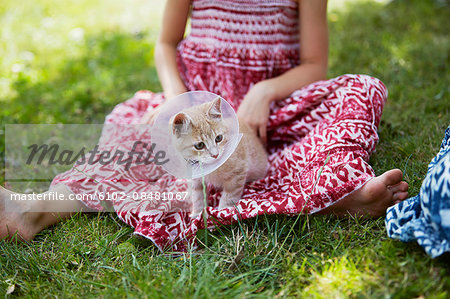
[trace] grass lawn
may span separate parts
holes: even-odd
[[[307,297],[340,298],[347,297],[446,298],[450,296],[450,269],[448,257],[431,260],[416,243],[404,243],[388,239],[383,220],[339,219],[333,216],[305,216],[292,218],[284,216],[261,217],[207,234],[200,232],[199,239],[205,245],[195,252],[176,258],[163,255],[148,241],[133,235],[133,229],[125,225],[113,214],[79,215],[43,231],[29,244],[0,243],[0,292],[14,296],[61,298],[70,297],[227,297]],[[0,152],[4,152],[4,124],[35,123],[101,123],[113,106],[131,96],[139,89],[161,90],[152,58],[163,2],[155,0],[120,0],[77,1],[35,0],[24,3],[12,0],[2,0],[0,4]],[[429,162],[438,150],[445,128],[450,124],[449,103],[449,54],[450,10],[447,1],[414,0],[408,1],[348,1],[330,0],[330,78],[346,73],[365,73],[380,78],[389,88],[389,101],[385,108],[379,131],[380,143],[370,162],[378,174],[395,167],[403,170],[412,195],[417,194]],[[5,183],[1,174],[0,183]]]

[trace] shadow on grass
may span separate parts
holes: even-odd
[[[407,124],[416,121],[421,121],[422,117],[433,120],[442,129],[448,116],[448,86],[449,73],[447,73],[449,41],[448,33],[450,26],[447,21],[450,16],[450,11],[448,6],[439,5],[439,1],[427,1],[415,0],[411,1],[395,1],[385,4],[373,2],[367,3],[352,3],[347,9],[330,15],[330,75],[335,76],[345,73],[364,73],[380,78],[387,86],[390,92],[389,98],[394,108],[403,109],[395,113],[388,112],[386,116],[391,117],[393,123],[403,122]]]

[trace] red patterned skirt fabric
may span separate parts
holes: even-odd
[[[368,161],[378,141],[377,129],[388,91],[380,80],[364,75],[345,75],[334,79],[314,83],[295,92],[288,98],[273,104],[268,125],[268,135],[269,169],[265,178],[247,184],[242,197],[235,207],[220,210],[216,210],[221,190],[209,189],[208,206],[205,210],[208,228],[213,228],[218,222],[224,225],[263,214],[284,214],[315,213],[331,205],[362,186],[375,175]],[[52,184],[64,184],[73,192],[79,194],[110,193],[119,192],[123,194],[154,194],[158,192],[182,192],[188,190],[188,182],[170,175],[154,164],[133,166],[127,170],[123,166],[94,164],[77,167],[56,177]],[[135,228],[135,233],[151,239],[160,250],[185,251],[194,239],[196,232],[205,226],[201,215],[194,219],[190,218],[188,211],[182,209],[174,210],[169,202],[156,204],[151,200],[137,200],[131,196],[125,199],[109,202],[120,219]],[[164,99],[163,94],[140,90],[132,98],[116,106],[104,123],[118,125],[137,124],[144,113],[161,104]],[[126,129],[113,131],[105,129],[99,142],[100,149],[113,151],[118,149],[129,150],[138,139],[149,143],[152,138],[129,125]],[[105,210],[101,200],[90,200],[83,202],[89,207],[98,210]]]

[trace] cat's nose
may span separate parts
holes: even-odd
[[[211,155],[215,160],[218,156],[218,153],[213,155],[211,153]]]

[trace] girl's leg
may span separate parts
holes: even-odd
[[[342,144],[356,146],[358,150],[362,149],[367,152],[362,156],[367,155],[364,160],[368,160],[370,153],[374,151],[378,138],[376,131],[369,135],[370,130],[367,125],[372,123],[374,128],[378,127],[384,100],[383,98],[384,88],[383,84],[378,80],[367,76],[359,75],[343,85],[340,91],[340,95],[343,99],[341,106],[341,112],[337,114],[337,118],[343,120],[342,125],[340,120],[333,123],[344,131],[345,127],[353,122],[366,125],[366,127],[356,134],[350,138],[347,136]],[[392,169],[380,175],[369,180],[361,187],[350,193],[332,205],[319,212],[322,213],[333,213],[339,215],[363,215],[375,217],[383,216],[386,212],[387,208],[407,198],[408,184],[403,180],[403,173],[398,169]]]
[[[392,169],[380,175],[369,180],[360,188],[355,190],[324,210],[320,211],[322,213],[333,213],[339,215],[365,215],[375,217],[379,217],[385,215],[387,208],[407,198],[408,184],[403,180],[403,173],[398,169]],[[358,75],[344,85],[341,91],[341,95],[344,100],[341,107],[344,107],[338,117],[350,121],[354,120],[360,123],[372,123],[376,129],[380,121],[383,104],[384,85],[378,80],[364,75]],[[371,135],[361,134],[349,142],[362,147],[370,154],[375,148],[378,138],[376,131]],[[358,102],[359,94],[366,100]]]
[[[90,210],[78,200],[70,200],[69,197],[72,192],[63,185],[57,185],[45,193],[51,192],[63,200],[11,200],[17,193],[7,190],[0,186],[0,239],[10,239],[17,235],[22,240],[28,241],[34,238],[35,235],[47,227],[57,223],[62,220],[70,217],[78,212]]]
[[[280,138],[287,135],[293,138],[301,138],[290,147],[283,150],[276,161],[276,173],[283,173],[283,177],[293,177],[293,183],[289,185],[291,192],[301,204],[306,204],[310,213],[332,213],[340,215],[365,215],[377,217],[384,215],[388,207],[407,197],[408,184],[402,181],[402,172],[397,169],[392,169],[377,177],[368,163],[370,154],[374,152],[378,139],[377,128],[379,124],[383,106],[387,96],[385,86],[377,79],[362,75],[346,75],[338,78],[313,84],[295,93],[290,100],[290,105],[284,105],[276,112],[274,124],[274,136]],[[278,119],[286,122],[279,124],[275,123]]]

